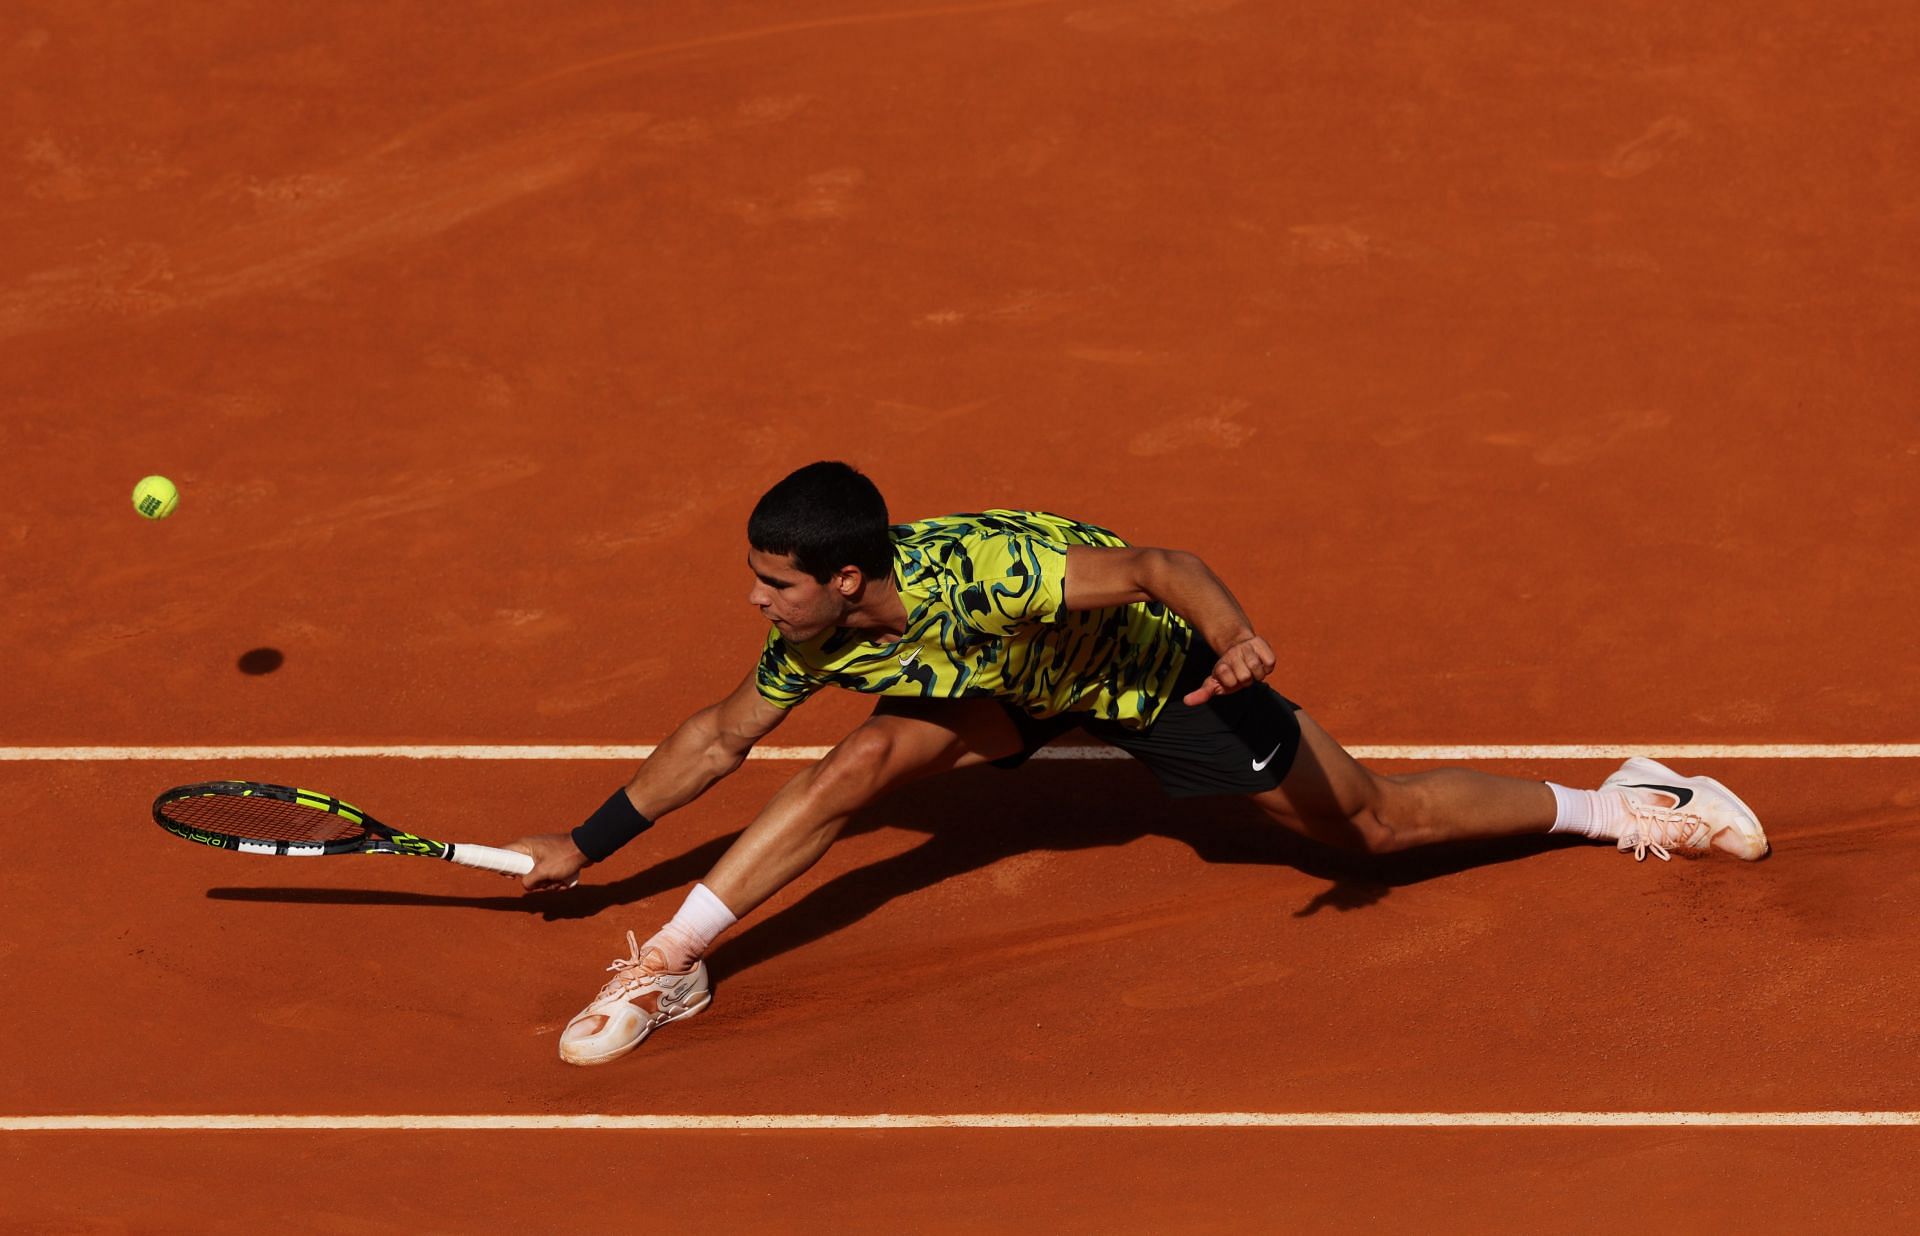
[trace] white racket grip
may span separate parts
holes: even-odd
[[[514,851],[473,844],[456,844],[449,846],[449,861],[463,865],[507,874],[523,876],[530,872],[535,864],[533,857]]]

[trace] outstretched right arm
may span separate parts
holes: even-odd
[[[725,699],[694,714],[679,726],[642,765],[627,789],[628,796],[641,813],[652,821],[689,803],[739,767],[755,744],[780,725],[788,713],[764,699],[756,687],[756,674],[750,673]]]
[[[692,715],[660,744],[625,789],[626,797],[638,813],[651,822],[691,802],[742,764],[755,744],[779,726],[787,711],[765,700],[757,690],[755,673],[751,673],[724,699]],[[535,868],[522,881],[529,892],[568,888],[591,860],[577,847],[571,832],[525,837],[504,847],[528,854],[536,860]]]

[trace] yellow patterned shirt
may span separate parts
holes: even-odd
[[[1043,512],[993,510],[930,519],[893,527],[896,585],[907,613],[907,632],[897,643],[875,643],[856,630],[836,629],[799,644],[771,630],[756,672],[757,689],[771,704],[790,709],[827,684],[871,694],[939,698],[996,697],[1040,718],[1079,712],[1139,729],[1155,719],[1182,665],[1193,634],[1188,624],[1156,601],[1082,612],[1064,609],[1065,554],[1069,545],[1122,546],[1125,541],[1106,529]]]

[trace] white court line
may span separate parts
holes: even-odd
[[[652,757],[655,745],[235,745],[227,746],[0,746],[0,762],[171,761],[281,760],[366,758],[497,761],[637,761]],[[1920,759],[1920,743],[1834,744],[1645,744],[1625,745],[1534,744],[1530,745],[1356,745],[1347,749],[1359,759],[1428,760],[1616,760],[1638,755],[1661,759]],[[748,759],[778,761],[803,761],[823,758],[831,748],[822,746],[770,746],[753,749]],[[1066,746],[1041,749],[1034,758],[1060,760],[1125,759],[1125,753],[1110,747]]]
[[[340,1115],[0,1116],[0,1132],[120,1131],[423,1130],[541,1131],[564,1130],[661,1131],[806,1131],[964,1129],[1425,1128],[1920,1127],[1920,1111],[1677,1112],[1545,1111],[1541,1112],[1306,1112],[1062,1113],[811,1115]]]

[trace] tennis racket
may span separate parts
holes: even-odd
[[[192,784],[169,789],[156,798],[152,810],[156,823],[176,836],[215,848],[266,855],[313,856],[353,853],[400,854],[436,858],[467,866],[522,876],[533,870],[534,859],[518,852],[480,845],[447,843],[397,831],[350,804],[316,791],[247,781],[227,780]]]

